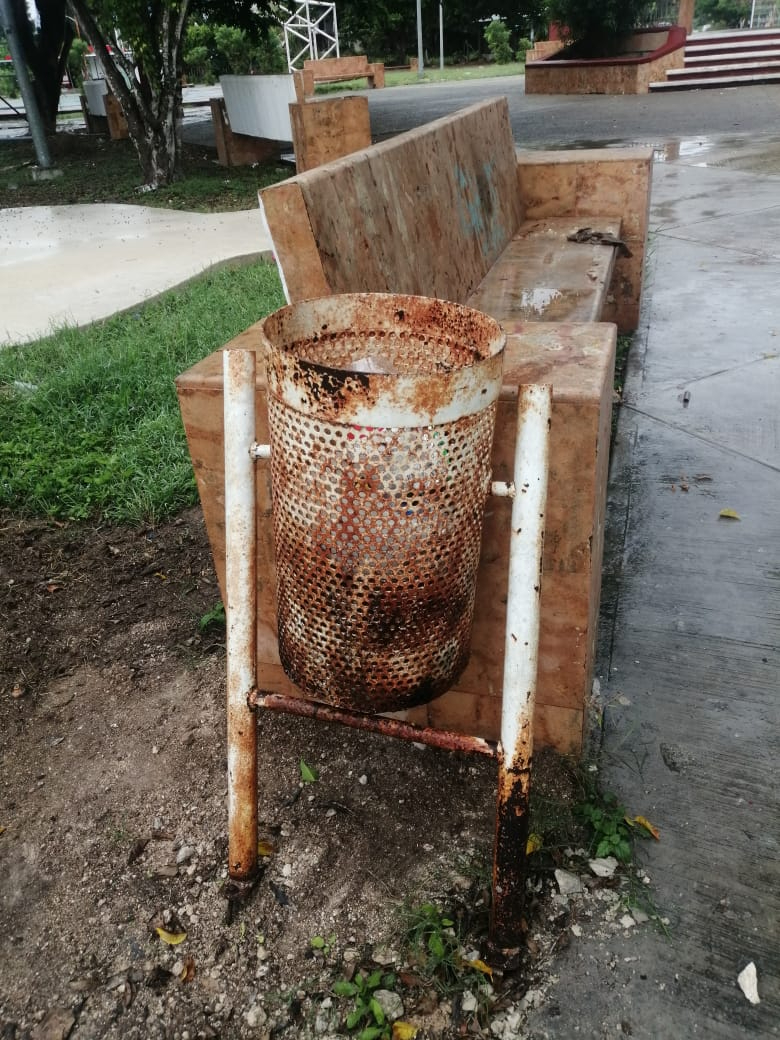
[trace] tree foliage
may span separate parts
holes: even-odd
[[[408,0],[337,0],[337,14],[342,51],[367,52],[371,60],[383,60],[389,64],[401,64],[417,53],[415,4]],[[514,37],[529,36],[547,24],[543,0],[443,0],[444,42],[446,55],[470,60],[485,52],[484,29],[494,16],[503,20]],[[439,0],[422,0],[421,8],[424,52],[428,55],[439,55]]]
[[[199,12],[202,20],[221,24],[225,30],[223,43],[228,52],[240,37],[241,23],[257,33],[267,24],[269,1],[254,3],[249,0],[94,0],[70,0],[82,34],[93,47],[111,91],[121,104],[132,140],[138,154],[146,186],[152,189],[171,182],[179,173],[181,146],[180,136],[181,92],[185,30],[190,15]]]
[[[189,81],[201,83],[213,83],[223,74],[270,74],[287,72],[281,31],[277,26],[262,27],[252,34],[245,29],[196,18],[191,19],[186,29],[183,58],[185,72]]]
[[[547,7],[550,20],[560,25],[564,38],[572,44],[572,53],[584,57],[608,57],[620,53],[622,38],[641,22],[646,0],[548,0]]]
[[[697,25],[703,25],[708,24],[715,28],[733,28],[742,26],[749,22],[751,13],[751,0],[697,0],[695,7],[695,20]]]

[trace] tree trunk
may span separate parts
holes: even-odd
[[[40,23],[37,34],[28,16],[28,11],[24,0],[12,0],[18,33],[32,81],[41,118],[47,133],[54,133],[63,77],[74,32],[72,24],[66,17],[66,0],[36,0]]]
[[[89,0],[69,0],[84,36],[94,48],[109,88],[121,105],[143,173],[145,189],[152,190],[172,182],[180,172],[181,46],[190,0],[179,0],[179,4],[163,3],[151,4],[147,36],[136,50],[138,64],[133,64],[119,49],[115,41],[102,31]],[[112,49],[109,53],[107,45],[110,41]]]

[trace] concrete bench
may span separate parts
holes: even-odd
[[[543,580],[535,740],[569,754],[581,749],[594,654],[599,603],[616,329],[633,330],[638,320],[650,185],[652,149],[515,153],[505,98],[485,102],[266,189],[260,197],[289,301],[342,292],[369,291],[414,293],[465,302],[497,316],[508,333],[503,391],[499,402],[493,458],[494,479],[511,480],[517,386],[522,383],[552,383],[553,418]],[[454,690],[407,715],[414,722],[496,739],[500,723],[510,505],[504,500],[490,500],[487,506],[470,663]],[[178,393],[220,584],[224,591],[224,541],[221,352],[215,353],[178,378]],[[257,679],[261,689],[293,695],[296,691],[281,669],[276,642],[269,468],[258,463],[258,510],[268,518],[259,531]],[[268,437],[264,375],[258,374],[257,435],[261,441]],[[225,347],[259,347],[258,326],[253,326]],[[626,247],[603,243],[620,239]],[[576,235],[585,227],[597,234]]]
[[[305,59],[302,70],[295,73],[297,99],[300,103],[314,95],[316,83],[328,83],[345,82],[355,79],[367,78],[369,88],[380,88],[385,86],[385,68],[383,62],[369,63],[365,54],[335,58],[317,59]]]

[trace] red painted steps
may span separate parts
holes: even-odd
[[[650,84],[651,92],[729,87],[743,85],[768,84],[780,82],[780,29],[760,30],[740,30],[692,35],[686,40],[684,69],[668,70],[666,81]]]

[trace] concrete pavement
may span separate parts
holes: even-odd
[[[558,980],[528,1024],[532,1040],[630,1036],[658,1040],[733,1040],[780,1035],[780,729],[780,310],[778,306],[780,177],[741,171],[738,147],[714,143],[708,158],[674,158],[654,167],[650,260],[641,328],[635,340],[612,461],[599,661],[602,781],[633,814],[642,813],[660,829],[661,840],[641,846],[653,900],[668,923],[668,937],[648,925],[605,928],[603,919],[579,917],[579,931],[553,969]],[[756,966],[761,1004],[751,1005],[737,986],[737,976],[751,961]],[[760,141],[746,158],[748,167],[759,165]],[[720,518],[722,509],[733,510],[741,519]]]
[[[218,214],[191,213],[131,205],[79,205],[5,209],[0,224],[0,278],[3,300],[0,310],[0,345],[37,338],[64,324],[82,325],[105,317],[148,299],[228,260],[270,253],[271,243],[258,209]]]

